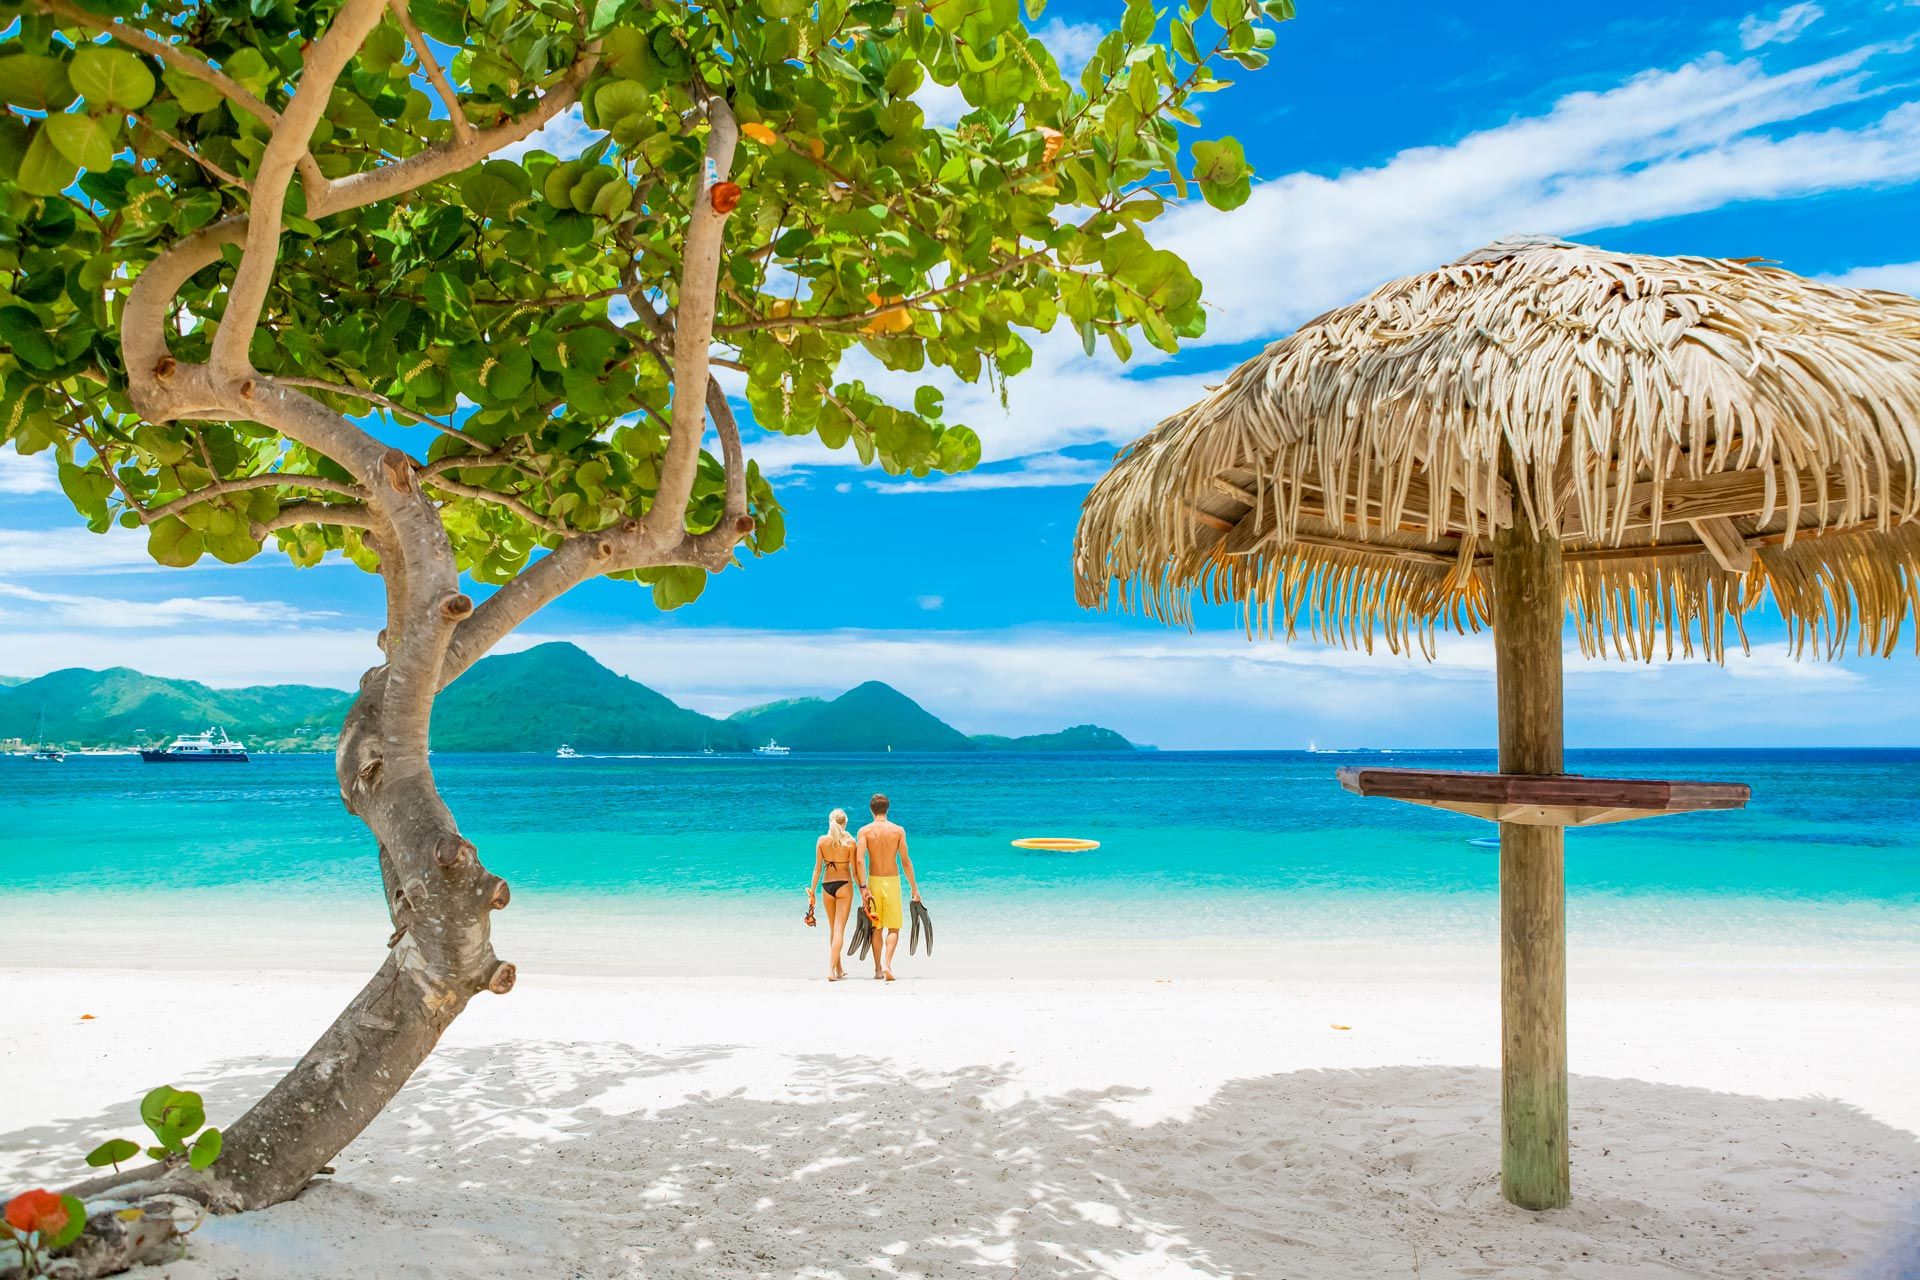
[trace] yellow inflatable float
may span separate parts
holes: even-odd
[[[1086,839],[1047,837],[1028,837],[1011,841],[1013,847],[1032,850],[1055,852],[1078,852],[1094,850],[1100,848],[1100,842]]]

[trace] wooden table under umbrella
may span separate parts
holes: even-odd
[[[1202,400],[1133,443],[1087,497],[1076,539],[1077,590],[1083,605],[1133,607],[1169,622],[1190,625],[1192,601],[1243,606],[1252,630],[1430,655],[1436,630],[1494,631],[1500,772],[1488,774],[1365,768],[1339,770],[1348,790],[1455,810],[1500,822],[1502,994],[1502,1186],[1509,1201],[1538,1210],[1569,1200],[1563,851],[1564,828],[1745,804],[1745,785],[1581,777],[1563,773],[1562,646],[1569,619],[1583,654],[1723,659],[1730,625],[1744,646],[1743,617],[1770,594],[1796,653],[1892,652],[1920,594],[1920,299],[1826,286],[1756,262],[1626,255],[1549,239],[1504,240],[1437,270],[1395,281],[1266,348]]]

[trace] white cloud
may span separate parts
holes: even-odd
[[[543,150],[565,159],[578,156],[605,135],[603,131],[591,129],[585,123],[581,108],[577,105],[556,116],[522,141],[503,148],[494,154],[495,158],[518,160],[531,151]]]
[[[1474,133],[1452,145],[1409,148],[1376,167],[1333,176],[1298,172],[1258,186],[1245,206],[1228,216],[1194,204],[1167,216],[1158,239],[1193,265],[1218,313],[1210,317],[1209,342],[1270,338],[1397,275],[1431,267],[1516,230],[1568,235],[1695,212],[1745,200],[1779,199],[1920,178],[1920,102],[1902,102],[1861,127],[1793,130],[1791,126],[1829,108],[1862,101],[1874,93],[1863,68],[1881,51],[1865,50],[1771,74],[1753,60],[1734,62],[1713,55],[1674,70],[1648,71],[1609,91],[1567,94],[1549,112]]]
[[[971,109],[957,85],[947,86],[927,79],[910,97],[921,109],[928,125],[951,128]]]
[[[17,632],[9,628],[0,668],[7,675],[33,676],[62,668],[132,666],[151,675],[196,680],[217,688],[263,684],[294,683],[353,689],[362,673],[383,660],[375,642],[375,626],[353,629],[310,629],[297,627],[269,632],[241,632],[225,626],[209,630],[185,629],[143,635],[134,641],[124,632],[99,631],[89,628]]]
[[[1789,43],[1796,39],[1825,14],[1823,9],[1819,4],[1803,2],[1789,5],[1770,18],[1763,18],[1759,15],[1750,15],[1742,21],[1739,27],[1742,47],[1750,51],[1772,43]]]
[[[0,619],[16,634],[22,626],[73,625],[107,629],[172,629],[183,623],[212,621],[236,625],[279,625],[340,616],[332,612],[306,610],[281,601],[256,601],[229,595],[142,600],[43,592],[0,580]]]
[[[116,525],[106,535],[95,534],[85,528],[68,526],[36,530],[0,528],[0,573],[10,577],[45,574],[108,572],[136,568],[154,568],[154,563],[146,551],[146,537],[143,532],[122,530]]]
[[[1109,29],[1097,23],[1077,23],[1054,17],[1034,33],[1054,56],[1062,72],[1070,82],[1075,84]]]
[[[1827,282],[1845,287],[1887,290],[1920,296],[1920,261],[1913,262],[1860,266],[1838,274],[1821,277]]]
[[[1108,461],[1076,459],[1057,454],[1042,454],[1024,459],[1015,466],[976,470],[951,476],[932,476],[923,480],[878,480],[869,482],[869,487],[879,492],[893,494],[1023,488],[1084,486],[1094,483],[1109,467]]]
[[[0,495],[30,495],[55,492],[59,489],[53,453],[49,450],[30,456],[21,456],[10,443],[0,447]]]
[[[937,611],[944,607],[945,601],[943,596],[936,594],[926,594],[916,597],[916,602],[919,608],[924,611]]]

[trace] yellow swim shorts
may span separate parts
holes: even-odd
[[[885,929],[899,929],[903,927],[903,911],[899,875],[889,876],[872,876],[868,882],[869,890],[873,898],[876,921],[875,927]]]

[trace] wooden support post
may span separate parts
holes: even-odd
[[[1570,1196],[1568,1133],[1563,827],[1502,822],[1500,828],[1502,1015],[1502,1190],[1509,1202],[1535,1211],[1566,1205]],[[1562,665],[1564,598],[1561,549],[1557,536],[1538,536],[1519,518],[1494,535],[1493,564],[1500,772],[1553,775],[1564,772]]]

